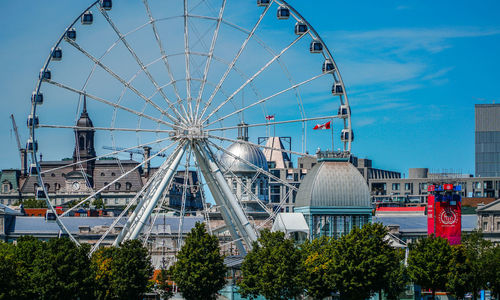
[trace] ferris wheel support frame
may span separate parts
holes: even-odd
[[[124,227],[115,241],[113,245],[119,245],[124,240],[136,239],[138,237],[151,213],[156,206],[164,191],[171,181],[184,154],[188,145],[185,143],[177,148],[175,152],[171,155],[171,159],[166,160],[171,162],[168,166],[164,176],[159,178],[160,180],[158,185],[153,186],[151,190],[152,194],[149,198],[148,192],[139,203]],[[158,170],[159,173],[162,170]]]
[[[215,156],[210,149],[207,142],[201,139],[195,142],[193,149],[203,175],[206,179],[208,184],[210,181],[209,187],[214,197],[214,200],[221,209],[221,214],[227,214],[224,219],[228,219],[230,227],[237,227],[240,236],[235,236],[235,230],[230,230],[233,239],[238,241],[243,239],[248,249],[251,250],[253,242],[257,241],[257,234],[245,214],[236,197],[232,192],[215,158]],[[242,254],[245,254],[246,252],[239,242],[237,246]]]

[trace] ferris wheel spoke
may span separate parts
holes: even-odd
[[[120,39],[123,44],[127,49],[133,57],[137,63],[144,72],[153,85],[154,85],[157,90],[159,86],[147,68],[130,45],[124,35],[120,31],[105,10],[101,7],[99,7],[99,10],[104,17]],[[173,104],[161,89],[159,92],[169,106],[172,107],[173,112],[177,115],[177,117],[185,121],[184,117],[179,113]]]
[[[219,32],[221,23],[225,8],[226,4],[226,0],[223,0],[222,3],[217,20],[216,26],[212,39],[208,56],[206,60],[206,62],[203,76],[203,80],[201,84],[196,102],[195,118],[199,117],[198,116],[199,111],[199,107],[207,78],[211,63],[215,47]]]
[[[237,110],[224,116],[223,117],[211,122],[206,125],[207,127],[216,122],[220,121],[229,117],[233,115],[244,111],[254,106],[265,102],[273,98],[303,85],[311,82],[325,75],[333,73],[331,72],[326,72],[321,74],[320,74],[301,82],[291,86],[272,95],[265,98],[259,100],[247,106]]]
[[[94,192],[89,196],[82,200],[76,205],[70,208],[62,214],[61,213],[61,217],[66,215],[84,203],[95,197],[98,194],[105,190],[113,184],[120,180],[141,167],[153,159],[161,154],[166,151],[173,146],[177,144],[177,142],[172,142],[172,143],[162,149],[148,158],[143,161],[133,168],[114,179],[109,183],[105,185],[100,189]]]
[[[111,152],[106,154],[94,157],[94,158],[83,160],[69,164],[63,166],[50,169],[41,172],[41,174],[49,173],[57,170],[66,168],[72,166],[79,165],[79,164],[92,161],[97,160],[108,157],[112,155],[119,154],[123,153],[127,151],[145,147],[146,146],[154,144],[157,144],[165,141],[171,139],[170,137],[166,138],[165,138],[135,146],[122,149]]]
[[[209,138],[212,138],[220,140],[225,141],[236,143],[251,145],[259,148],[282,152],[295,155],[309,157],[315,157],[315,156],[305,153],[298,152],[289,150],[276,148],[257,144],[250,142],[241,140],[237,140],[228,138],[211,135],[208,135]]]
[[[152,28],[157,43],[159,47],[162,58],[163,61],[166,68],[171,81],[178,102],[183,100],[181,96],[180,96],[170,64],[168,60],[168,55],[167,55],[165,50],[156,25],[156,21],[153,17],[148,2],[148,0],[143,0]]]
[[[198,182],[198,186],[197,188],[200,193],[203,207],[204,221],[207,227],[210,234],[212,234],[213,233],[208,210],[208,206],[205,193],[204,191],[204,187],[208,187],[208,185],[207,184],[203,182],[203,179],[201,173],[200,167],[196,159],[194,159],[194,163],[195,165]]]
[[[179,223],[178,228],[178,240],[177,245],[178,250],[180,250],[182,241],[182,231],[185,213],[186,198],[187,194],[188,184],[188,179],[192,150],[190,147],[186,155],[186,161],[184,167],[183,185],[182,190],[181,203],[181,207]]]
[[[172,128],[179,128],[179,126],[154,117],[148,115],[118,104],[93,95],[86,92],[66,85],[52,80],[46,80],[46,82],[56,86],[78,94],[83,95],[89,98],[108,105],[114,108],[118,108],[120,109],[136,115],[142,117],[152,120],[152,121],[166,125]]]
[[[249,33],[247,37],[241,46],[238,52],[230,64],[214,90],[205,105],[200,115],[199,119],[203,119],[204,114],[210,105],[213,99],[226,79],[235,64],[246,47],[249,41],[252,37],[274,1],[275,0],[271,0],[268,6],[264,10],[261,14],[258,20]]]
[[[277,54],[270,60],[258,71],[243,84],[231,94],[231,96],[225,100],[218,106],[208,115],[207,115],[205,119],[209,119],[214,113],[215,112],[222,108],[229,100],[233,98],[244,88],[257,77],[263,72],[272,64],[278,59],[288,50],[305,36],[305,34],[299,36],[290,43],[289,45],[282,49],[282,51]]]
[[[161,172],[155,172],[151,177],[141,189],[135,196],[127,205],[125,208],[113,222],[106,231],[92,248],[90,251],[90,255],[92,255],[99,247],[102,242],[118,223],[122,220],[124,216],[137,201],[146,191],[159,176]]]
[[[188,19],[187,14],[188,16],[188,5],[187,0],[183,0],[184,10],[184,15],[183,19],[184,29],[184,38],[185,68],[186,88],[187,102],[189,113],[188,117],[192,120],[193,118],[193,112],[191,102],[191,78],[190,67],[189,44],[189,38]]]
[[[137,95],[156,109],[162,114],[166,116],[173,121],[177,120],[160,107],[155,103],[153,102],[140,92],[128,82],[126,81],[104,64],[98,59],[91,54],[80,46],[79,44],[72,40],[68,39],[68,43],[69,43],[75,48],[86,56],[105,71],[120,82],[123,85]]]
[[[333,115],[329,116],[319,117],[305,118],[292,120],[278,121],[274,122],[270,122],[251,124],[247,124],[244,126],[249,127],[273,126],[276,125],[294,123],[301,123],[310,121],[321,120],[332,119],[341,118],[337,115]],[[240,127],[238,126],[227,126],[229,127],[213,128],[206,129],[204,130],[208,132],[215,131],[223,131],[227,130],[236,129]]]
[[[121,128],[101,127],[95,127],[91,128],[94,130],[111,131],[115,131],[136,132],[142,132],[163,133],[169,133],[176,132],[173,130],[149,129],[133,128]],[[44,128],[66,129],[83,130],[88,129],[88,127],[71,126],[59,125],[41,124],[37,127]]]
[[[298,191],[298,188],[283,180],[278,177],[275,176],[271,173],[259,167],[245,159],[242,158],[219,146],[215,143],[213,141],[207,140],[209,144],[210,144],[217,149],[223,152],[237,160],[238,160],[247,165],[251,167],[257,171],[261,172],[270,178],[271,178],[296,191]]]
[[[249,197],[254,201],[258,203],[258,205],[262,207],[268,214],[272,213],[272,212],[252,190],[253,189],[249,188],[231,169],[231,166],[227,166],[223,161],[220,161],[221,164],[226,172],[230,174],[231,179],[235,179],[244,189],[247,194],[251,196]],[[251,180],[249,185],[252,186],[260,172],[256,172],[255,176]],[[240,199],[241,203],[242,199]]]

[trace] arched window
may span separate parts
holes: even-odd
[[[109,186],[107,186],[109,184],[108,182],[104,182],[104,184],[103,187],[106,187],[106,190],[109,190]],[[106,186],[107,186],[107,187]]]
[[[79,148],[80,150],[84,150],[85,148],[85,140],[84,136],[80,136],[79,139]]]
[[[35,183],[34,186],[34,191],[36,192],[39,186],[38,183]]]
[[[111,176],[115,177],[113,176],[115,176],[117,175],[113,172],[112,171]]]
[[[129,191],[131,190],[132,186],[133,185],[129,182],[126,182],[126,190]]]
[[[50,185],[47,183],[44,184],[44,185],[47,192],[50,190]]]
[[[54,186],[54,188],[56,192],[60,190],[61,186],[59,183],[55,183]]]
[[[121,188],[121,184],[117,182],[115,184],[115,190],[120,190]]]
[[[55,173],[51,173],[51,177],[55,177],[56,176]]]
[[[99,175],[101,176],[105,176],[105,173],[103,172]]]

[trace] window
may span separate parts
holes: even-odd
[[[115,182],[115,190],[120,190],[121,188],[121,184],[117,182],[116,184]]]
[[[8,193],[10,191],[11,187],[10,183],[8,182],[7,182],[2,185],[2,189],[3,193]]]
[[[105,173],[103,172],[99,175],[101,176],[105,176]]]
[[[483,231],[487,231],[488,229],[488,222],[483,222],[483,228],[482,226]]]
[[[119,204],[119,199],[117,198],[115,198],[114,202],[115,204]]]
[[[399,190],[400,188],[400,183],[393,183],[392,186],[392,190]]]
[[[112,171],[111,176],[115,177],[113,176],[115,176],[117,175],[113,172]]]
[[[106,190],[109,190],[109,186],[106,185],[110,184],[108,182],[104,182],[104,186],[102,187],[106,187]]]
[[[51,173],[51,177],[55,177],[56,175],[53,173]]]
[[[412,188],[412,183],[405,183],[405,190],[411,190]]]
[[[129,191],[131,190],[132,186],[133,185],[129,182],[126,182],[126,190]]]
[[[496,229],[498,231],[500,231],[500,221],[497,221],[497,222],[496,226],[497,224]]]

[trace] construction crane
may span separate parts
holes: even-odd
[[[12,113],[10,116],[12,122],[12,126],[14,131],[17,143],[19,155],[20,155],[21,162],[21,166],[23,163],[23,158],[22,153],[21,153],[23,149],[21,145],[20,139],[17,126],[14,117]]]

